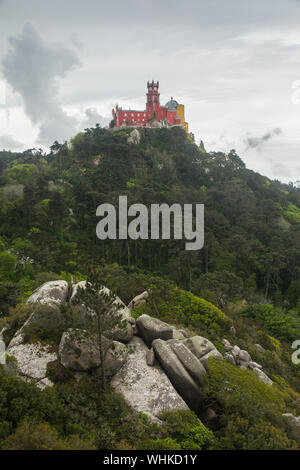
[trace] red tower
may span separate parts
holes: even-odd
[[[146,109],[147,113],[147,119],[151,119],[155,116],[158,120],[159,119],[159,115],[160,107],[159,98],[160,94],[158,92],[159,85],[159,81],[155,82],[152,79],[152,82],[147,81],[147,86],[148,90],[147,95]]]

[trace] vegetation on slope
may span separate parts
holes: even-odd
[[[59,279],[79,281],[85,278],[93,265],[101,266],[106,285],[115,290],[125,303],[147,288],[152,290],[153,300],[134,310],[135,316],[147,313],[211,339],[223,353],[221,339],[225,337],[249,352],[254,360],[261,364],[274,383],[271,388],[257,380],[253,374],[225,363],[211,363],[209,387],[206,392],[205,407],[214,403],[218,408],[218,420],[211,432],[202,427],[193,414],[164,416],[162,427],[148,423],[147,417],[133,415],[121,398],[110,391],[102,393],[92,378],[77,384],[72,376],[52,365],[48,373],[57,379],[54,389],[41,392],[34,386],[0,371],[0,445],[5,448],[202,449],[300,448],[300,437],[281,416],[285,411],[299,415],[300,369],[291,362],[291,342],[300,338],[300,226],[299,222],[300,200],[299,189],[270,180],[247,169],[235,151],[207,153],[195,145],[181,129],[141,129],[141,144],[131,146],[126,140],[131,130],[111,131],[96,126],[79,134],[68,144],[55,142],[48,155],[35,148],[19,154],[0,152],[0,327],[9,326],[4,336],[7,342],[31,312],[23,303],[33,290],[45,281]],[[190,252],[184,250],[184,242],[179,240],[123,240],[101,241],[96,238],[96,207],[107,201],[117,206],[119,195],[127,195],[129,203],[205,203],[205,244],[203,250]],[[46,340],[56,347],[60,331],[53,331],[50,323],[29,332],[32,338]],[[257,342],[266,349],[263,354],[254,347]],[[32,426],[38,426],[39,433],[32,432]],[[229,329],[233,323],[236,335]]]

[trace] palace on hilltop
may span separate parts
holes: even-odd
[[[164,127],[181,126],[188,134],[188,124],[185,120],[185,116],[184,105],[179,103],[172,98],[163,107],[160,103],[159,82],[154,82],[152,79],[152,82],[147,82],[147,93],[146,110],[138,110],[124,109],[116,104],[116,108],[112,110],[112,114],[113,118],[109,127]]]

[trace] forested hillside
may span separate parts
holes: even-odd
[[[280,303],[286,300],[295,307],[295,282],[299,277],[300,245],[300,190],[293,187],[274,182],[246,168],[239,156],[233,150],[227,155],[220,153],[206,153],[189,140],[180,128],[166,129],[143,129],[141,142],[137,145],[127,144],[128,130],[114,132],[97,127],[77,135],[69,145],[56,143],[51,147],[51,153],[47,155],[35,149],[19,154],[1,153],[1,205],[0,222],[2,241],[2,259],[6,258],[7,269],[17,263],[17,268],[7,273],[12,283],[20,282],[19,288],[24,291],[22,284],[27,283],[39,272],[51,272],[86,273],[92,263],[117,263],[129,269],[140,269],[164,274],[179,285],[196,293],[206,294],[213,301],[260,296]],[[148,205],[152,203],[205,203],[205,247],[198,252],[186,252],[182,241],[101,241],[96,238],[96,207],[103,202],[113,203],[117,207],[119,194],[128,196],[128,204],[138,202]]]
[[[77,135],[68,143],[55,142],[48,154],[34,148],[22,153],[0,152],[0,329],[6,327],[6,342],[10,340],[29,314],[26,299],[43,282],[60,279],[72,282],[84,280],[94,266],[100,269],[107,287],[114,290],[127,305],[133,297],[150,288],[154,300],[134,310],[135,317],[148,314],[210,339],[224,353],[223,337],[251,353],[253,360],[259,362],[274,383],[272,387],[253,379],[251,373],[228,363],[220,368],[220,361],[211,362],[211,376],[204,400],[207,406],[217,402],[218,422],[211,426],[213,432],[198,429],[195,414],[165,415],[162,429],[148,422],[146,416],[133,416],[118,395],[107,391],[100,400],[94,381],[73,388],[67,375],[51,390],[40,391],[9,376],[1,377],[0,392],[7,395],[7,408],[21,395],[30,398],[33,412],[29,414],[27,405],[21,404],[15,417],[9,412],[0,413],[0,422],[5,423],[0,434],[0,444],[9,449],[32,432],[28,415],[40,424],[42,434],[53,434],[54,448],[86,448],[197,449],[300,448],[299,432],[283,420],[282,413],[300,414],[300,369],[291,362],[292,342],[300,338],[300,190],[292,186],[273,181],[248,169],[233,149],[230,153],[207,152],[192,141],[181,128],[140,129],[140,143],[127,143],[131,129],[109,130],[96,126]],[[96,236],[96,207],[103,202],[118,205],[119,195],[128,195],[128,203],[205,204],[205,242],[202,251],[185,251],[184,240],[99,240]],[[94,411],[89,426],[83,403],[85,395]],[[38,339],[50,339],[54,348],[58,346],[56,336],[49,332]],[[234,392],[228,399],[224,376]],[[70,404],[71,400],[82,408],[82,417]],[[72,426],[64,424],[64,416],[72,416]],[[100,424],[104,430],[100,438],[96,431]],[[254,346],[258,343],[263,346],[261,352]]]

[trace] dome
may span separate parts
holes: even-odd
[[[171,110],[175,110],[177,108],[178,104],[178,102],[171,97],[171,100],[166,103],[166,107]]]

